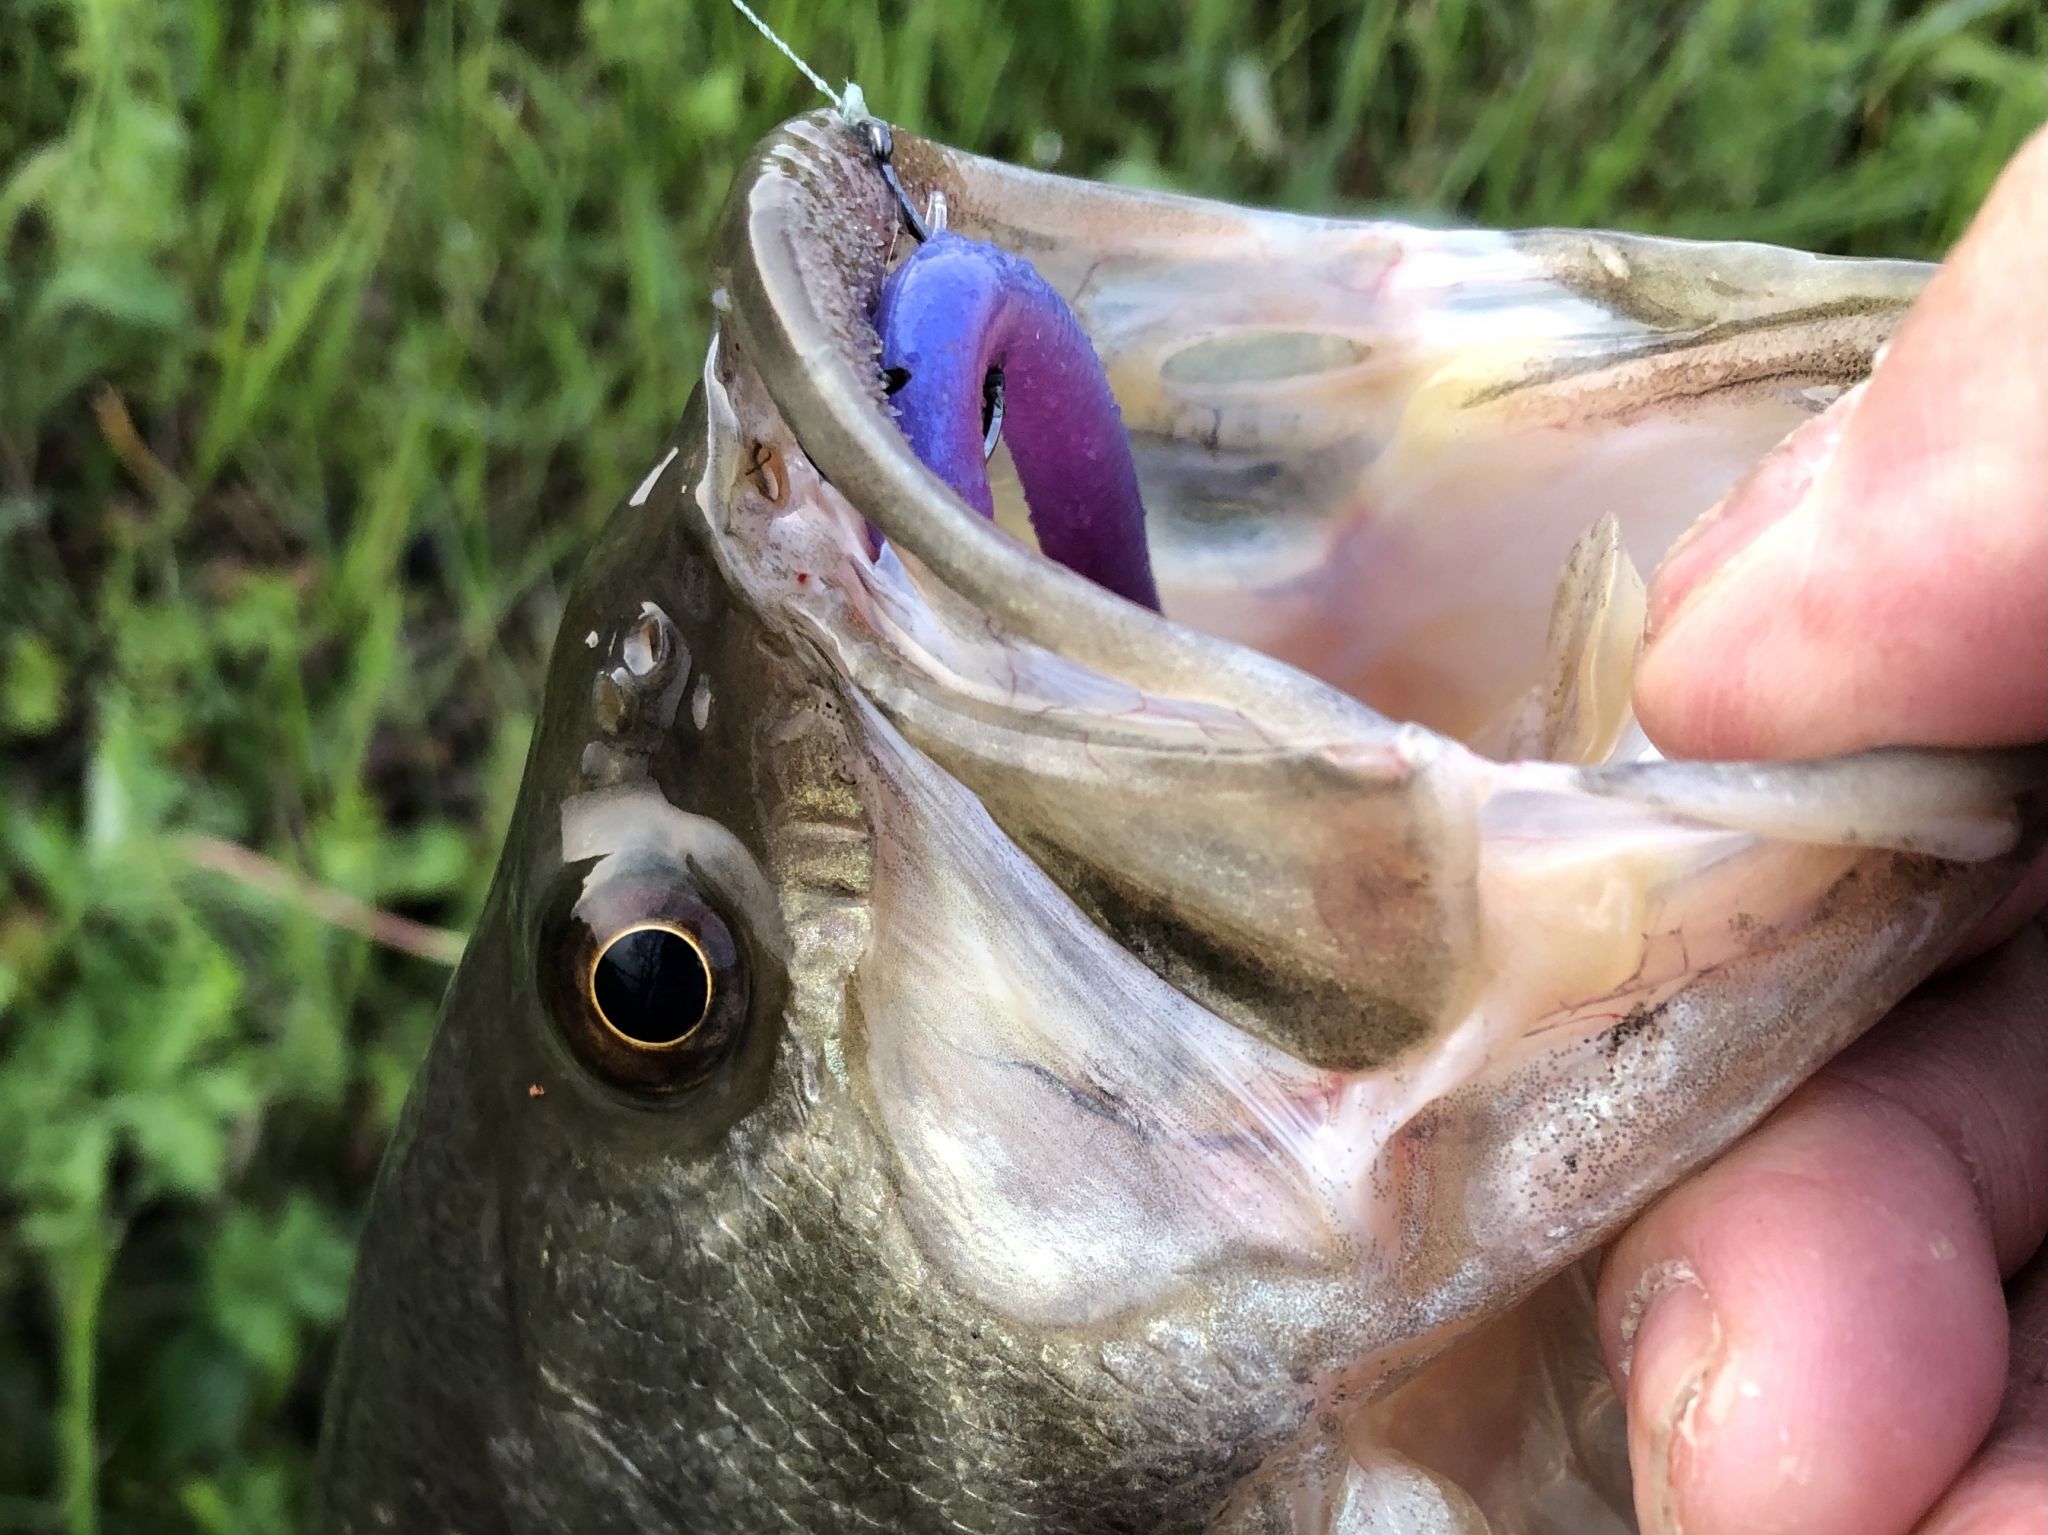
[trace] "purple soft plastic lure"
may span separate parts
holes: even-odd
[[[986,517],[995,514],[986,465],[984,411],[995,388],[1007,439],[1041,549],[1050,558],[1129,600],[1158,611],[1137,477],[1119,411],[1096,353],[1069,308],[1027,261],[996,247],[943,231],[934,233],[883,284],[877,316],[885,372],[901,429],[921,460]]]

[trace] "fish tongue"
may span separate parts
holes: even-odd
[[[1534,759],[1583,764],[1607,761],[1634,723],[1630,694],[1645,621],[1645,583],[1623,544],[1619,525],[1612,512],[1603,514],[1577,542],[1568,556],[1553,604],[1540,680],[1519,702],[1488,726],[1473,744],[1485,754],[1508,759]]]

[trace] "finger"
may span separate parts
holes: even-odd
[[[2042,1254],[2012,1290],[2011,1345],[2007,1393],[1997,1421],[1982,1450],[1917,1531],[1917,1535],[2039,1535],[2048,1530],[2048,1254]]]
[[[1695,528],[1657,571],[1650,588],[1650,638],[1636,677],[1636,713],[1667,755],[1734,758],[1818,755],[1882,743],[1999,744],[2048,738],[2048,379],[2048,134],[2044,130],[2010,164],[1969,230],[1903,324],[1872,379],[1794,435]]]
[[[1877,1104],[1902,1112],[1953,1159],[1967,1178],[1992,1239],[2000,1275],[2013,1274],[2048,1234],[2048,930],[2036,923],[1979,964],[1922,989],[1879,1028],[1823,1071],[1821,1081],[1857,1089]]]
[[[1601,1328],[1628,1410],[1631,1459],[1644,1529],[1703,1535],[1903,1535],[1970,1458],[1998,1408],[2007,1347],[2001,1268],[2037,1245],[2048,1220],[2048,937],[2032,928],[1983,961],[1921,992],[1875,1035],[1821,1074],[1733,1152],[1655,1205],[1610,1252],[1601,1274]]]
[[[2011,890],[1961,943],[1947,963],[1952,966],[1985,954],[2017,933],[2029,922],[2048,908],[2048,853],[2043,853],[2033,862]]]

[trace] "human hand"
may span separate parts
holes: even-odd
[[[1600,1280],[1601,1331],[1627,1412],[1639,1511],[1645,1531],[1708,1535],[2048,1535],[2048,934],[2034,917],[2048,896],[2048,860],[1974,945],[1998,947],[1922,989],[1723,1158],[1654,1205],[1608,1252]],[[1797,432],[1674,551],[1651,584],[1651,638],[1637,674],[1637,714],[1669,756],[1794,758],[1887,743],[1982,745],[2048,740],[2048,130],[2023,148],[1898,334],[1870,383]]]

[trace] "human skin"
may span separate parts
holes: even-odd
[[[1940,976],[1718,1162],[1656,1203],[1608,1252],[1601,1277],[1601,1323],[1611,1371],[1627,1403],[1640,1519],[1654,1535],[2041,1535],[2048,1530],[2048,936],[2048,861]],[[2018,154],[1864,386],[1797,433],[1688,534],[1655,576],[1635,704],[1648,732],[1669,756],[1803,758],[1879,744],[1993,745],[2048,740],[2048,130]]]

